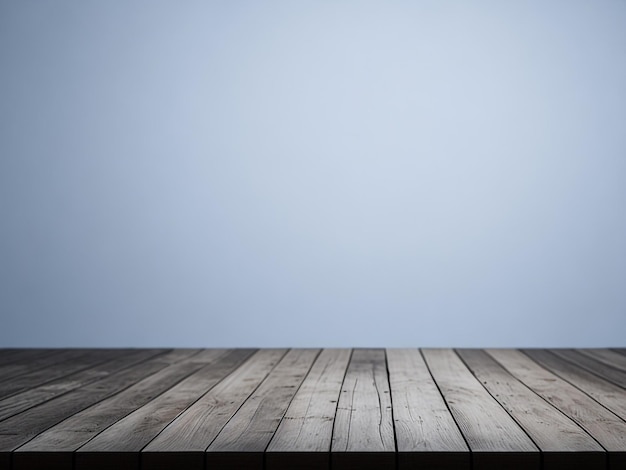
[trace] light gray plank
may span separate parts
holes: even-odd
[[[246,470],[263,468],[263,454],[294,396],[311,367],[320,350],[316,349],[291,349],[258,388],[245,402],[237,412],[223,428],[208,448],[205,455],[207,468],[232,469]]]
[[[353,352],[343,384],[336,415],[333,436],[331,461],[333,470],[340,470],[356,468],[367,469],[395,469],[396,461],[391,399],[384,349],[358,349]]]
[[[577,424],[535,393],[511,374],[483,350],[473,349],[461,349],[457,351],[461,358],[480,382],[526,432],[542,453],[544,470],[559,470],[563,468],[574,470],[606,470],[606,454],[603,448]]]
[[[170,389],[109,427],[75,452],[75,468],[93,470],[115,468],[120,470],[131,469],[138,469],[140,462],[140,451],[174,419],[183,411],[244,362],[254,351],[238,349],[236,350],[212,350],[206,354],[213,354],[214,361],[205,366]]]
[[[576,365],[557,356],[546,350],[529,349],[522,351],[529,357],[544,367],[589,395],[614,413],[622,419],[626,421],[626,390],[608,381],[603,379]]]
[[[333,426],[339,396],[351,353],[351,349],[325,349],[319,356],[292,401],[266,451],[265,462],[265,470],[278,470],[298,468],[302,470],[320,470],[329,468]]]
[[[453,351],[449,349],[424,349],[423,354],[431,373],[442,393],[472,452],[473,470],[507,469],[540,469],[541,464],[539,451],[528,436],[491,395],[483,387]]]
[[[287,349],[265,349],[257,352],[238,368],[182,413],[171,423],[151,442],[142,450],[142,470],[157,470],[183,467],[187,470],[204,469],[204,452],[220,431],[245,401],[250,396],[285,355]]]
[[[513,375],[545,400],[575,421],[600,443],[609,453],[608,457],[611,468],[626,468],[626,423],[588,395],[538,364],[520,351],[514,350],[495,349],[486,351]]]
[[[469,469],[471,464],[471,456],[465,441],[431,375],[419,350],[415,349],[387,349],[387,356],[398,456],[398,466],[399,470],[412,468],[445,469]]]

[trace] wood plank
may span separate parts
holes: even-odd
[[[164,350],[142,350],[125,354],[119,351],[103,351],[93,352],[87,358],[80,357],[73,367],[80,367],[79,371],[52,381],[45,382],[44,384],[0,400],[0,421],[8,418],[47,401],[81,387],[89,383],[118,371],[121,364],[124,368],[130,365],[128,361],[140,362],[162,353]]]
[[[589,396],[563,379],[545,369],[520,351],[515,350],[494,349],[486,351],[513,375],[545,400],[550,403],[581,426],[603,446],[608,452],[608,459],[610,468],[626,468],[626,423]]]
[[[174,419],[183,411],[244,362],[254,351],[249,349],[223,350],[207,350],[207,354],[213,354],[213,362],[208,364],[153,400],[123,418],[102,432],[75,452],[75,469],[88,469],[92,470],[107,469],[138,469],[140,464],[140,451]]]
[[[5,364],[0,364],[0,382],[2,382],[13,379],[21,375],[30,373],[73,358],[78,357],[88,352],[86,349],[71,349],[67,350],[55,350],[46,354],[41,353],[33,357],[29,357],[15,360]]]
[[[559,470],[563,468],[574,470],[606,470],[606,454],[603,448],[577,424],[535,393],[511,374],[483,350],[475,349],[459,349],[457,353],[474,375],[488,391],[526,432],[542,453],[543,470]]]
[[[207,469],[215,468],[248,470],[253,469],[263,469],[264,452],[273,436],[291,401],[321,350],[317,349],[292,349],[287,354],[222,429],[208,448],[205,456]]]
[[[62,380],[67,377],[84,370],[130,352],[130,350],[121,351],[111,350],[90,350],[59,363],[18,377],[6,382],[0,383],[0,399],[5,399],[20,393],[27,392],[35,388],[45,384],[49,384],[56,380]]]
[[[142,367],[161,366],[161,369],[126,389],[71,416],[40,434],[30,441],[13,452],[13,470],[51,470],[72,469],[73,463],[72,453],[100,432],[167,390],[186,377],[206,364],[198,354],[200,350],[175,350],[167,354],[161,355],[142,363]]]
[[[321,470],[330,468],[330,452],[332,440],[333,425],[341,388],[351,354],[351,349],[326,349],[321,352],[303,383],[294,397],[268,447],[265,456],[265,470],[278,470],[298,468],[302,470]]]
[[[346,373],[339,400],[335,421],[331,451],[331,465],[334,470],[357,469],[395,469],[396,464],[395,445],[391,400],[385,353],[384,349],[356,349],[353,353]]]
[[[203,469],[205,459],[204,452],[225,425],[285,355],[287,349],[265,349],[257,352],[236,370],[218,384],[181,414],[144,448],[141,454],[141,470],[161,470],[184,467],[186,470]]]
[[[419,350],[415,349],[387,349],[387,356],[398,457],[398,469],[426,468],[434,470],[455,469],[469,469],[471,464],[471,456],[466,443],[429,371]]]
[[[626,374],[625,372],[608,365],[598,360],[594,359],[575,350],[569,349],[553,349],[555,350],[549,350],[558,356],[579,366],[598,376],[603,378],[623,388],[626,388]]]
[[[605,380],[574,364],[561,358],[546,350],[529,349],[522,351],[528,356],[539,364],[584,392],[600,403],[622,419],[626,421],[626,390],[610,382]]]
[[[27,410],[19,414],[0,422],[0,470],[8,468],[1,463],[10,459],[11,453],[37,435],[72,415],[133,384],[145,377],[157,371],[161,366],[150,367],[142,363],[145,359],[154,356],[154,350],[140,350],[109,362],[108,375],[84,386]],[[142,361],[137,360],[143,357]]]
[[[423,354],[430,371],[472,452],[472,470],[511,469],[540,469],[541,465],[540,452],[523,430],[477,380],[454,352],[449,349],[423,349]]]
[[[609,349],[577,349],[577,351],[594,359],[614,368],[624,371],[626,371],[626,356],[623,355]]]
[[[10,364],[17,361],[32,359],[44,355],[52,354],[56,351],[53,349],[46,349],[24,348],[15,348],[13,349],[3,349],[0,358],[0,365]]]

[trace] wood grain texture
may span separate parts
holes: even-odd
[[[154,355],[154,351],[145,350],[132,353],[109,362],[105,375],[100,374],[96,379],[77,390],[72,391],[29,409],[0,422],[0,459],[7,458],[10,453],[44,431],[65,419],[113,394],[130,386],[145,377],[158,370],[158,366],[150,367],[137,361],[142,355],[144,360]]]
[[[609,349],[580,349],[575,351],[588,356],[604,364],[609,366],[626,372],[626,356],[623,355]]]
[[[539,450],[527,435],[480,383],[452,350],[440,350],[424,349],[423,353],[427,364],[467,442],[472,452],[473,470],[502,468],[517,469],[539,469],[541,464]]]
[[[54,364],[62,363],[85,354],[89,351],[82,349],[71,349],[69,350],[56,350],[46,353],[40,353],[32,357],[24,357],[4,364],[0,363],[0,382],[14,379],[19,376],[37,371],[49,367]]]
[[[140,451],[180,413],[233,371],[251,355],[252,350],[215,350],[209,351],[214,360],[209,363],[167,391],[123,418],[102,432],[75,452],[75,469],[138,469],[140,462]]]
[[[584,392],[600,403],[622,419],[626,421],[626,390],[618,386],[591,373],[585,369],[561,358],[548,351],[544,350],[531,349],[522,351],[528,356],[536,362]]]
[[[626,354],[620,349],[548,350],[523,350],[315,349],[188,349],[46,350],[0,349],[0,387],[7,395],[0,399],[0,470],[70,470],[79,469],[161,470],[260,469],[268,470],[417,469],[439,470],[448,469],[626,469],[626,389],[623,385]]]
[[[445,469],[469,469],[471,464],[471,456],[465,441],[431,375],[419,350],[415,349],[387,349],[387,356],[398,456],[398,466],[400,470],[414,468]]]
[[[139,381],[128,388],[77,413],[45,431],[13,452],[13,470],[29,470],[50,468],[52,456],[55,462],[54,468],[71,470],[73,466],[72,453],[100,432],[175,385],[187,376],[201,368],[205,363],[197,359],[199,350],[177,350],[167,354],[161,355],[143,362],[141,368],[155,368],[156,372]]]
[[[57,397],[90,383],[101,379],[124,368],[162,353],[162,350],[144,350],[127,353],[116,351],[113,356],[103,354],[102,357],[109,359],[103,362],[94,358],[91,367],[83,368],[78,372],[44,384],[0,400],[0,420],[3,420]]]
[[[609,381],[623,388],[626,388],[626,373],[618,368],[584,354],[578,351],[570,349],[556,349],[551,351],[556,355],[587,370],[592,373]]]
[[[142,470],[158,470],[174,468],[183,461],[187,470],[204,469],[204,452],[225,425],[286,354],[286,349],[265,349],[257,352],[232,373],[182,413],[142,450]]]
[[[67,360],[57,364],[25,374],[8,381],[0,383],[0,408],[7,397],[11,397],[20,393],[31,395],[37,390],[47,390],[51,392],[57,389],[65,389],[64,384],[70,384],[77,376],[81,378],[81,372],[85,371],[93,367],[130,352],[129,350],[114,350],[98,351],[92,350],[74,356]]]
[[[341,388],[351,354],[349,349],[326,349],[318,357],[311,370],[293,399],[266,451],[265,464],[266,470],[280,470],[298,467],[308,470],[329,469],[333,425]]]
[[[608,451],[608,460],[612,468],[626,468],[626,423],[599,403],[573,385],[547,370],[519,351],[498,349],[486,351],[514,376],[521,381],[535,393],[577,423],[591,435],[602,447]]]
[[[365,469],[376,468],[382,470],[395,468],[396,460],[391,398],[387,371],[385,351],[381,349],[358,349],[353,352],[342,387],[336,414],[331,451],[332,468],[340,470],[358,468]]]
[[[603,448],[577,424],[539,396],[512,375],[484,351],[463,349],[456,351],[478,380],[526,432],[543,454],[542,466],[544,470],[559,470],[563,468],[574,470],[604,470],[606,466],[606,455]]]
[[[321,350],[315,349],[291,349],[281,361],[224,427],[208,448],[205,455],[207,468],[234,469],[262,469],[265,450],[279,425],[291,401]]]

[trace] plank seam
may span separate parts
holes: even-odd
[[[141,468],[141,463],[142,451],[155,439],[174,421],[188,409],[207,394],[216,386],[233,373],[255,353],[255,350],[251,350],[247,356],[232,370],[221,378],[198,397],[190,403],[174,417],[151,439],[137,451],[139,461],[139,465]],[[204,365],[195,371],[194,374],[212,364],[217,362],[222,357],[237,350],[235,349],[227,349],[219,356],[212,361]]]
[[[247,401],[257,390],[265,381],[272,372],[280,363],[288,353],[291,349],[286,349],[283,355],[277,360],[275,365],[271,368],[265,376],[259,383],[242,402],[238,408],[234,411],[229,419],[221,426],[219,431],[216,433],[214,438],[207,445],[202,454],[206,453],[211,444],[217,439],[221,432],[224,428],[234,417]],[[207,470],[206,469],[206,459],[204,455],[203,456],[203,469]],[[247,362],[250,358],[245,361]]]
[[[387,376],[387,380],[389,385],[389,397],[391,409],[391,417],[393,432],[394,439],[395,457],[395,469],[399,470],[398,445],[398,441],[397,436],[395,419],[393,401],[393,394],[391,385],[390,376],[389,363],[387,355],[387,348],[384,349],[385,359],[385,364]]]
[[[335,412],[333,420],[333,424],[331,434],[330,448],[328,454],[328,460],[329,458],[328,467],[331,470],[332,470],[332,450],[333,444],[335,437],[335,428],[337,412],[339,402],[344,385],[346,376],[351,364],[354,352],[354,348],[351,348],[349,358],[345,368],[341,385],[339,388],[339,394],[337,398],[337,402],[335,408]]]
[[[544,365],[527,354],[523,349],[519,351],[526,356],[532,361],[542,368],[548,372],[553,374],[568,383],[587,396],[611,413],[615,416],[622,421],[626,422],[626,418],[623,418],[608,407],[581,388],[560,374],[556,371]],[[561,360],[560,356],[553,355],[557,358]],[[608,382],[613,385],[615,385],[611,382]],[[582,369],[585,371],[587,369]]]
[[[543,469],[544,467],[544,452],[521,424],[493,395],[476,376],[473,371],[468,365],[456,349],[452,349],[456,355],[461,361],[476,380],[482,387],[493,399],[517,425],[539,451],[540,463],[540,468]]]
[[[443,401],[459,432],[459,433],[463,439],[470,454],[470,470],[474,469],[473,455],[474,453],[467,439],[458,423],[458,422],[447,401],[445,396],[442,392],[440,387],[431,371],[430,366],[425,357],[423,353],[422,348],[417,348],[426,366],[427,371],[430,375],[433,382],[437,388]]]
[[[318,351],[310,365],[309,368],[296,389],[288,403],[275,430],[273,435],[268,441],[263,451],[262,464],[264,470],[266,467],[267,450],[270,444],[275,433],[283,419],[295,397],[305,381],[313,367],[315,363],[321,354],[324,348],[319,348]]]
[[[602,379],[611,383],[623,389],[626,389],[623,385],[616,382],[612,379],[603,374],[596,371],[589,367],[582,364],[578,363],[571,359],[561,355],[556,352],[553,352],[553,350],[546,350],[550,353],[556,356],[561,359],[577,366],[578,367],[583,369]],[[599,364],[604,366],[611,367],[605,364],[592,358],[588,358],[593,360]],[[610,367],[613,369],[617,372],[624,373],[618,369]]]
[[[569,416],[555,405],[551,403],[546,399],[542,396],[536,392],[522,380],[518,378],[502,364],[498,360],[492,356],[486,351],[483,351],[507,372],[512,378],[520,383],[532,393],[542,400],[548,405],[553,408],[559,413],[572,422],[586,434],[602,448],[606,454],[608,451],[588,430],[574,419]]]
[[[97,437],[102,433],[122,419],[133,413],[138,408],[133,408],[126,414],[107,426],[91,437],[77,448],[72,451],[72,468],[76,467],[75,462],[78,449],[79,449]],[[141,379],[137,382],[124,389],[120,390],[112,395],[101,400],[89,406],[86,410],[101,403],[101,402],[113,397],[124,392],[124,391],[140,382],[149,378],[170,366],[166,366],[162,369],[156,370],[155,372]],[[151,401],[157,398],[197,371],[196,369],[173,384],[167,389],[163,391],[150,400]],[[172,363],[171,365],[175,365],[188,360],[199,354],[203,351],[199,349],[199,351],[186,358],[179,359],[178,361]],[[70,418],[75,415],[66,418],[57,424],[57,425]],[[156,356],[145,361],[152,360],[158,356]]]
[[[45,432],[74,415],[68,416],[42,430],[15,448],[10,451],[10,456],[11,468],[13,468],[13,464],[14,454],[16,450],[25,445],[41,434]],[[135,363],[132,363],[110,375],[116,375],[126,370],[131,367],[139,365],[160,355],[167,353],[164,351],[148,357]],[[94,383],[100,380],[106,379],[111,376],[107,376],[87,383],[77,389],[66,392],[58,396],[60,397]],[[106,397],[78,411],[79,412],[84,410],[102,401],[109,397]],[[115,360],[117,358],[113,358],[107,361],[97,364],[101,364]],[[42,404],[41,403],[28,409],[30,410]],[[58,397],[55,397],[42,403],[46,403]],[[132,384],[122,389],[125,390],[133,385]],[[72,458],[72,464],[74,467],[74,458]],[[12,416],[18,416],[20,413]],[[28,411],[25,410],[21,412]]]

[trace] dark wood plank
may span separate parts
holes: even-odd
[[[577,351],[609,366],[626,372],[626,356],[623,355],[609,349],[577,349]]]
[[[606,470],[606,454],[603,448],[577,424],[535,393],[511,374],[483,350],[475,349],[459,349],[457,353],[480,382],[525,431],[541,451],[544,470],[559,470],[565,468],[573,470]]]
[[[0,470],[5,470],[1,463],[9,459],[12,452],[42,432],[78,412],[128,387],[145,377],[157,371],[161,366],[149,367],[141,362],[155,355],[153,350],[139,350],[109,362],[106,376],[102,376],[81,388],[57,397],[0,422]],[[137,360],[143,357],[142,361]]]
[[[541,465],[540,452],[528,436],[500,405],[476,379],[454,351],[447,349],[424,349],[423,354],[432,375],[442,393],[472,452],[473,470],[510,469],[540,469]]]
[[[257,352],[238,368],[182,413],[142,450],[141,457],[141,470],[163,470],[183,467],[187,470],[204,469],[204,452],[229,420],[246,400],[263,381],[285,355],[287,349],[265,349]]]
[[[626,421],[626,390],[608,381],[603,379],[576,365],[557,356],[546,350],[529,349],[522,351],[528,356],[539,364],[570,383],[584,392],[600,403],[622,419]]]
[[[13,470],[62,470],[71,470],[73,466],[72,453],[100,432],[167,390],[206,364],[199,355],[200,350],[175,350],[142,363],[142,367],[163,366],[158,372],[148,376],[128,388],[69,417],[65,420],[43,432],[27,443],[13,452]]]
[[[578,351],[570,349],[555,349],[550,351],[554,354],[583,368],[596,375],[614,383],[622,388],[626,388],[626,372],[620,370],[588,356]]]
[[[138,469],[140,464],[140,451],[178,415],[244,362],[255,351],[246,349],[230,350],[216,350],[207,350],[207,354],[213,354],[213,361],[188,377],[167,391],[109,427],[75,452],[75,468],[92,470],[107,469]]]
[[[318,357],[287,410],[266,451],[265,470],[280,470],[297,468],[304,470],[327,470],[330,466],[330,453],[334,420],[341,388],[351,354],[351,349],[325,349]]]
[[[387,356],[398,456],[398,469],[426,468],[434,470],[457,469],[469,469],[471,464],[471,456],[465,441],[431,375],[419,350],[415,349],[387,349]]]
[[[358,349],[353,352],[346,374],[339,399],[333,434],[331,461],[333,470],[360,469],[395,469],[396,461],[391,399],[387,372],[385,351],[381,349]]]
[[[164,350],[142,350],[133,352],[123,351],[102,351],[90,353],[87,357],[80,357],[72,367],[79,367],[79,371],[52,381],[48,381],[38,386],[0,400],[0,420],[6,419],[33,407],[76,389],[119,370],[118,363],[127,368],[129,359],[139,363],[150,357],[161,354]]]
[[[315,349],[292,349],[287,354],[222,429],[205,453],[207,470],[212,468],[245,470],[263,469],[264,452],[284,415],[291,401],[321,350]]]
[[[28,392],[43,385],[50,385],[48,388],[52,390],[56,381],[71,381],[72,374],[76,374],[82,371],[115,358],[120,357],[131,351],[129,350],[90,350],[66,360],[60,363],[54,364],[44,369],[36,370],[28,374],[22,375],[6,382],[0,383],[0,407],[6,398],[11,397],[20,393]],[[0,420],[2,415],[0,411]]]
[[[0,365],[0,382],[14,379],[19,376],[33,372],[67,360],[70,360],[85,354],[89,351],[85,349],[71,349],[69,350],[54,350],[50,352],[37,354],[35,357],[29,357],[16,360]]]
[[[3,349],[0,355],[0,365],[5,365],[24,360],[33,359],[43,355],[53,354],[56,350],[52,349],[45,349],[23,348],[16,348],[14,349]]]
[[[626,423],[588,395],[561,378],[545,369],[520,351],[514,350],[495,349],[486,351],[513,375],[545,400],[550,403],[581,426],[608,451],[608,460],[611,468],[626,468]]]

